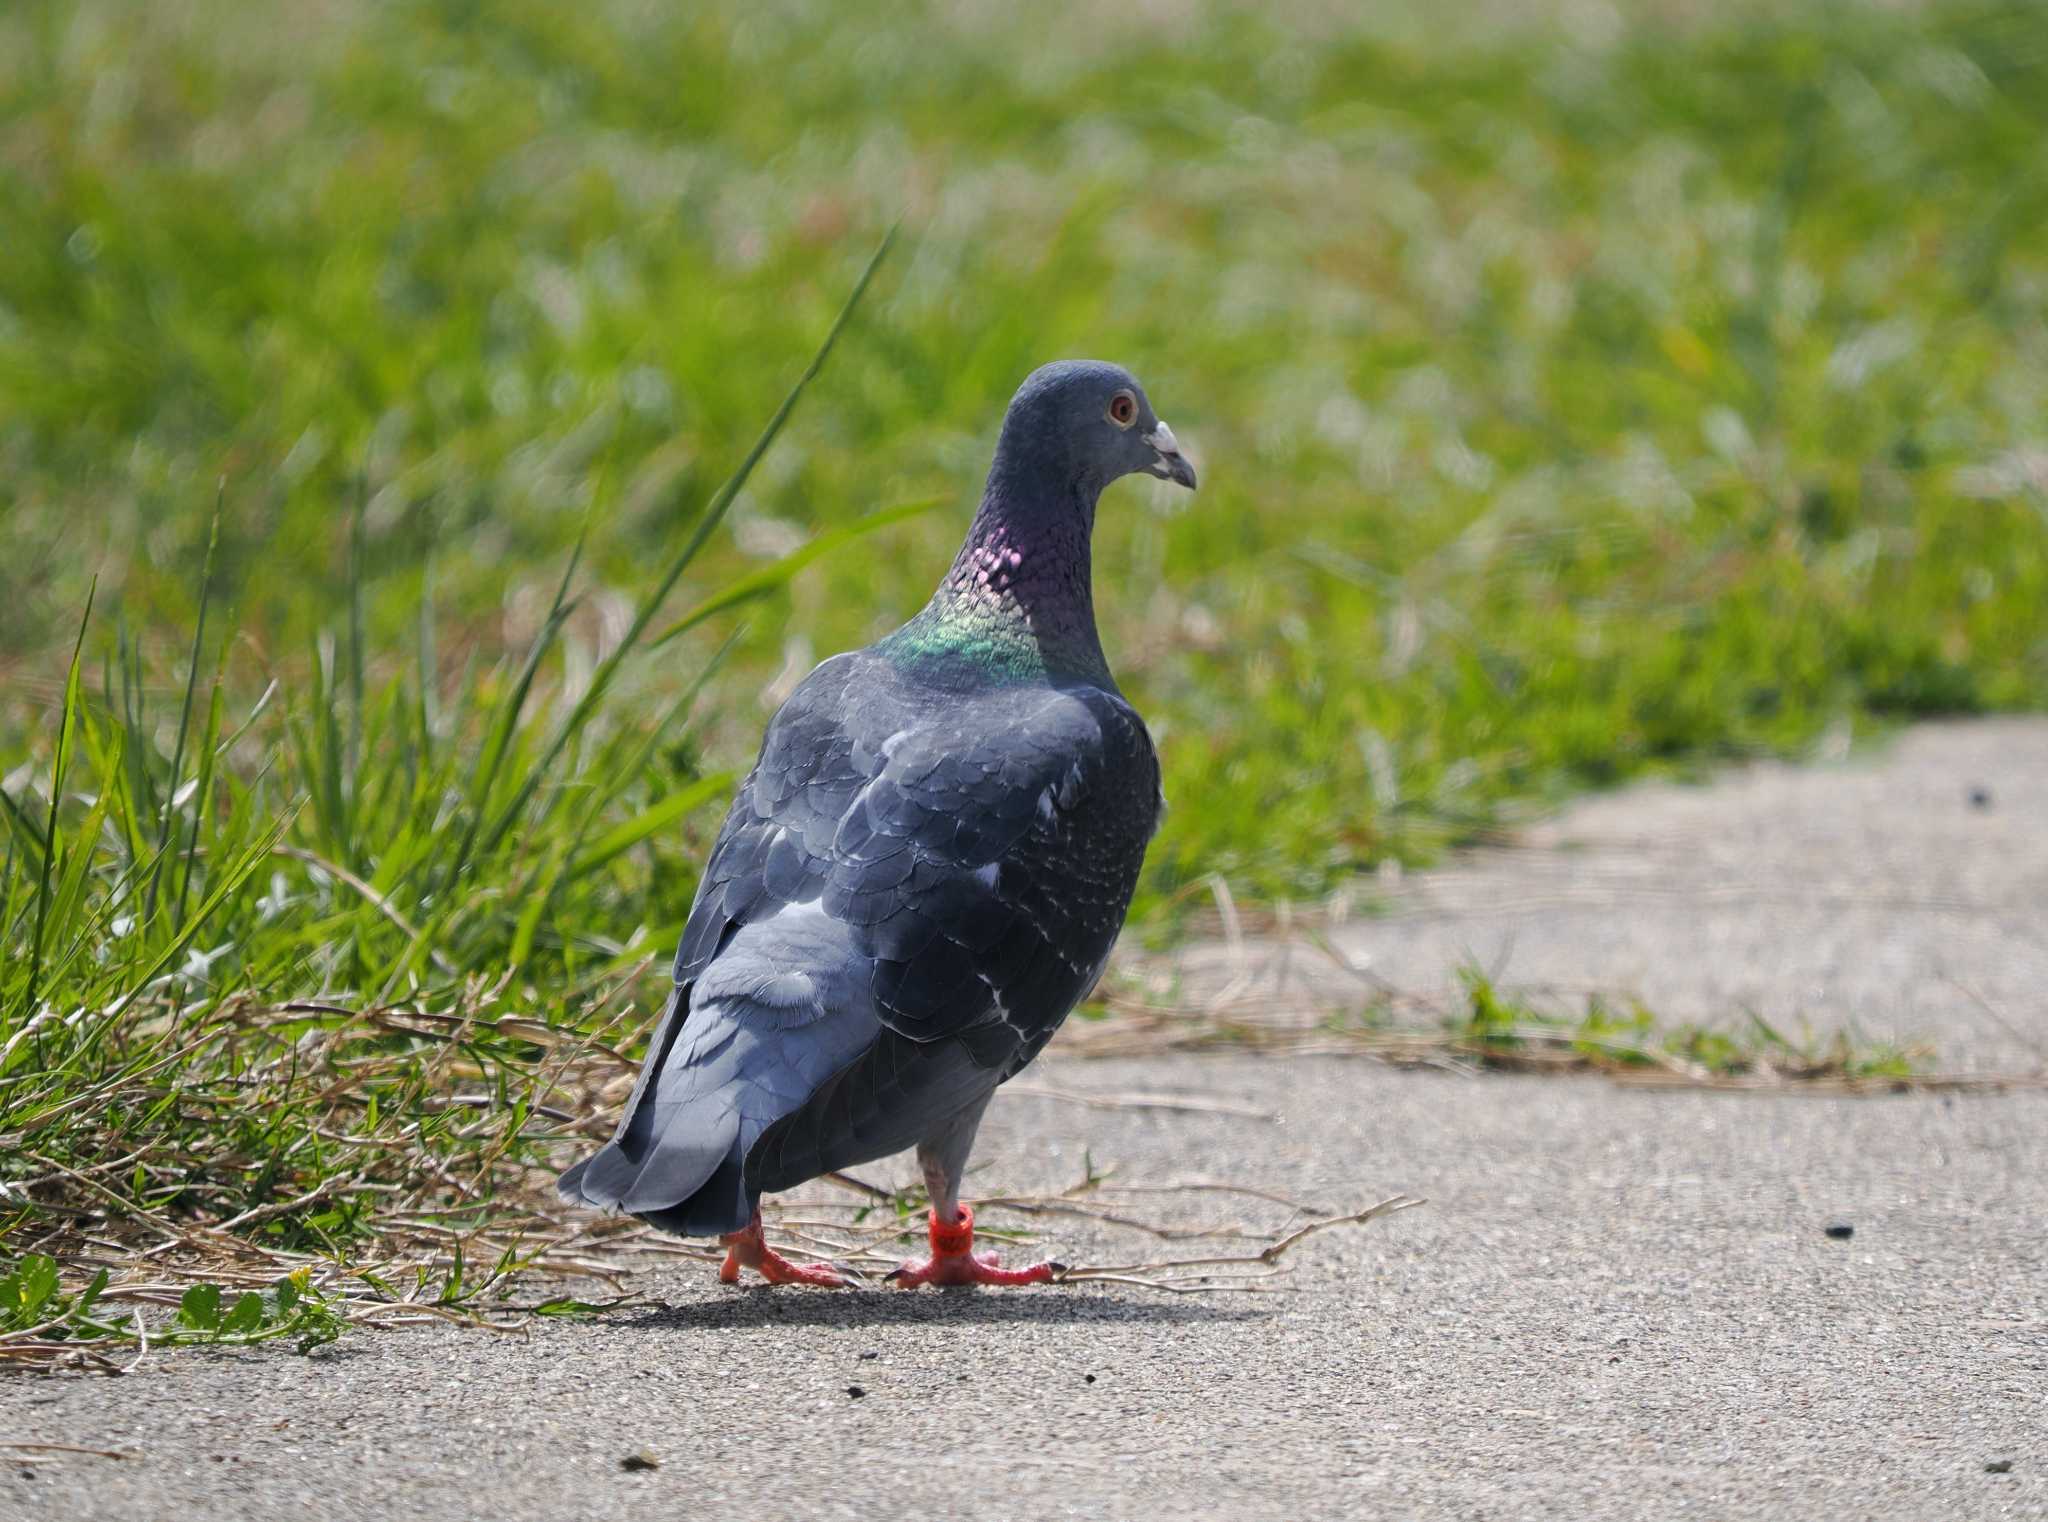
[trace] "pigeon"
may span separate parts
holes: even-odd
[[[1065,360],[1033,371],[1008,406],[981,500],[964,543],[927,606],[887,638],[818,665],[776,712],[711,850],[675,959],[672,990],[613,1139],[559,1179],[569,1203],[622,1210],[676,1235],[717,1238],[728,1251],[719,1276],[730,1284],[751,1267],[771,1283],[847,1284],[837,1266],[791,1263],[764,1242],[760,1197],[913,1147],[929,1194],[929,1253],[890,1275],[899,1286],[1049,1283],[1057,1264],[1012,1268],[973,1250],[973,1211],[959,1200],[963,1170],[994,1090],[1029,1064],[1098,979],[1120,931],[1164,803],[1149,731],[1113,681],[1097,632],[1091,588],[1091,538],[1099,494],[1117,478],[1140,472],[1193,489],[1196,473],[1132,374],[1110,363]]]

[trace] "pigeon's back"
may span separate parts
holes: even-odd
[[[738,1230],[758,1195],[910,1147],[1029,1062],[1099,975],[1125,916],[1160,803],[1157,763],[1142,721],[1113,688],[886,645],[829,660],[801,685],[774,720],[714,846],[676,960],[674,993],[616,1137],[563,1183],[564,1192],[588,1203],[616,1205],[689,1235]]]

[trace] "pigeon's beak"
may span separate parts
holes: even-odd
[[[1192,490],[1197,485],[1195,469],[1181,452],[1173,432],[1165,422],[1160,421],[1153,431],[1143,436],[1143,441],[1156,451],[1156,459],[1147,468],[1150,473],[1161,479],[1171,481]]]

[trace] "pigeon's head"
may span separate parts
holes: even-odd
[[[1029,375],[1009,405],[998,453],[1013,463],[1057,472],[1071,485],[1095,493],[1122,476],[1143,472],[1191,489],[1196,485],[1195,471],[1181,451],[1171,429],[1156,416],[1141,384],[1124,368],[1104,362],[1075,360],[1047,364]]]

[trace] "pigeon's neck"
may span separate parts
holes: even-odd
[[[1099,488],[1088,485],[1061,485],[1013,468],[1000,450],[978,511],[957,557],[926,608],[884,645],[906,664],[959,668],[963,674],[998,679],[1079,678],[1113,686],[1093,615],[1090,540]]]

